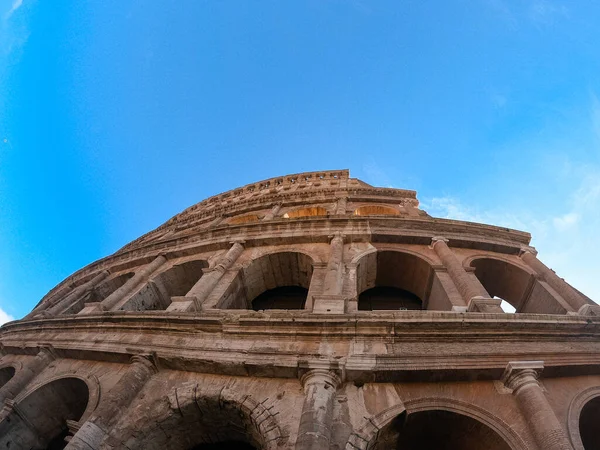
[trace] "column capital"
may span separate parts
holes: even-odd
[[[145,367],[153,373],[158,373],[158,362],[155,354],[140,354],[138,355],[134,355],[130,358],[130,362],[132,365],[135,364],[141,365]]]
[[[236,239],[229,242],[232,246],[238,244],[242,246],[244,246],[246,242],[245,240],[241,239]]]
[[[50,344],[42,344],[39,346],[39,350],[38,355],[40,355],[40,357],[45,357],[51,359],[49,360],[53,360],[57,359],[57,356],[55,348]]]
[[[519,257],[521,257],[525,254],[529,252],[532,256],[537,257],[538,252],[537,251],[534,247],[530,246],[522,246],[519,251]]]
[[[539,386],[538,378],[544,367],[544,361],[512,361],[508,363],[501,380],[505,386],[513,391],[514,393],[526,385],[534,384]]]
[[[341,239],[343,242],[343,240],[346,236],[346,235],[340,232],[336,232],[336,233],[327,236],[330,241],[331,242],[332,242],[337,239]]]
[[[337,375],[334,371],[327,369],[311,369],[306,372],[300,377],[300,381],[304,389],[308,386],[312,384],[325,384],[330,386],[336,390],[342,383],[341,377]]]
[[[430,247],[431,248],[433,249],[437,243],[442,242],[446,244],[447,245],[449,241],[450,240],[442,236],[434,236],[433,238],[432,236]]]

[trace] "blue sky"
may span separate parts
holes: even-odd
[[[0,321],[23,316],[51,288],[77,269],[110,253],[207,196],[268,177],[311,170],[350,168],[351,174],[372,184],[417,190],[423,208],[433,215],[496,224],[531,231],[541,260],[598,302],[600,199],[600,2],[585,0],[416,0],[162,1],[45,2],[38,0],[0,0]]]

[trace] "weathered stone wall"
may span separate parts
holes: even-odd
[[[252,448],[343,449],[425,448],[444,442],[448,448],[532,449],[595,448],[589,429],[600,393],[600,312],[594,303],[537,260],[526,233],[493,226],[432,218],[418,208],[415,191],[375,188],[340,171],[298,174],[267,180],[207,199],[112,255],[82,269],[51,291],[25,319],[1,327],[0,392],[0,448],[139,449]],[[275,309],[259,309],[254,301],[267,295]],[[517,314],[505,314],[499,305],[503,298],[516,308]],[[373,311],[364,310],[366,292],[371,293]],[[303,305],[303,309],[278,309],[277,305]],[[303,302],[284,302],[300,294]],[[393,305],[414,305],[407,311]]]

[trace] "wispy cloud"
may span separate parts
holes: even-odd
[[[556,2],[548,0],[537,0],[532,3],[529,12],[530,18],[535,22],[539,24],[552,24],[558,19],[568,17],[569,11],[566,5]]]
[[[5,13],[4,18],[6,20],[7,20],[22,6],[23,2],[23,0],[14,0],[9,10]]]
[[[0,308],[0,325],[2,325],[7,322],[9,322],[15,320],[15,318],[9,314],[4,311],[4,310]]]

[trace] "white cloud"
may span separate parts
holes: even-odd
[[[579,220],[579,216],[576,212],[571,212],[558,217],[555,217],[553,220],[554,226],[560,231],[565,231],[570,228],[576,225]]]
[[[15,318],[0,308],[0,325],[2,325],[7,322],[9,322],[15,320]]]
[[[535,0],[530,7],[530,16],[533,21],[537,23],[546,24],[554,23],[556,19],[567,17],[569,12],[567,7],[563,4],[547,0]]]
[[[23,0],[14,0],[10,8],[5,14],[4,18],[7,20],[22,6],[23,2]]]

